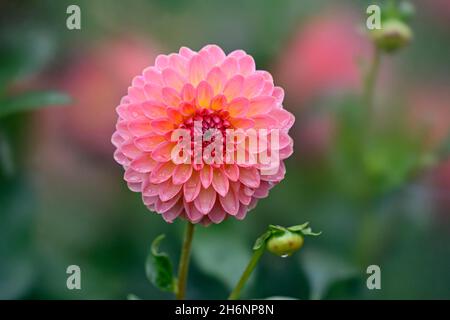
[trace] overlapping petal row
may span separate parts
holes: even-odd
[[[269,72],[256,70],[253,58],[240,49],[226,55],[217,45],[207,45],[198,52],[182,47],[178,54],[160,55],[156,58],[155,65],[147,68],[133,79],[127,95],[123,97],[117,110],[119,116],[112,142],[116,148],[114,159],[125,168],[124,178],[132,191],[140,192],[144,203],[149,209],[158,213],[168,222],[174,221],[178,216],[195,223],[219,223],[229,216],[241,219],[256,205],[258,200],[267,196],[270,189],[284,178],[285,172],[283,161],[292,154],[293,143],[287,132],[294,123],[294,116],[282,108],[284,93],[282,88],[274,86],[273,80]],[[264,165],[231,163],[210,165],[203,163],[196,165],[192,163],[175,164],[171,157],[171,153],[177,142],[172,141],[171,134],[176,129],[189,127],[193,121],[202,121],[204,128],[258,129],[277,130],[279,142],[275,151],[280,153],[276,171],[269,174],[264,174]],[[265,148],[247,150],[248,155],[256,155]]]

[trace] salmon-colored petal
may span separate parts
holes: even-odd
[[[131,101],[131,102],[135,103],[136,102],[141,102],[146,100],[147,98],[143,88],[135,87],[129,87],[128,90],[128,95]]]
[[[231,215],[235,215],[238,213],[239,207],[239,200],[238,195],[234,190],[230,190],[225,196],[219,196],[219,200],[222,207],[227,213]]]
[[[174,88],[176,91],[180,92],[182,88],[186,82],[186,79],[179,74],[179,73],[174,70],[170,68],[165,68],[162,72],[163,79],[166,86]]]
[[[219,46],[215,45],[207,45],[201,50],[206,50],[209,54],[212,60],[215,64],[219,64],[224,60],[226,56],[222,49]]]
[[[238,61],[240,73],[246,76],[255,72],[255,62],[253,58],[249,55],[245,55],[245,56],[239,59]]]
[[[228,104],[227,110],[229,113],[231,117],[241,117],[246,115],[249,107],[249,100],[243,97],[239,97],[234,99]]]
[[[146,176],[147,175],[136,171],[131,168],[128,168],[125,172],[124,176],[124,180],[130,183],[138,183],[143,182]]]
[[[239,181],[245,185],[251,188],[258,188],[260,184],[260,176],[256,168],[243,168],[241,167],[239,172],[240,176],[239,177]]]
[[[156,147],[151,154],[152,158],[156,161],[161,162],[166,162],[170,160],[171,160],[171,155],[172,151],[176,144],[177,143],[167,142],[163,142]]]
[[[185,202],[184,205],[187,216],[191,221],[195,223],[198,222],[203,219],[204,215],[197,209],[193,203],[189,203]]]
[[[172,68],[179,73],[179,75],[185,78],[187,74],[188,59],[178,54],[172,54],[170,55],[169,56],[169,63],[171,67]]]
[[[222,92],[223,89],[226,82],[226,76],[224,72],[219,67],[215,67],[211,69],[206,78],[206,80],[211,86],[213,90],[213,95],[217,95]]]
[[[245,218],[248,211],[248,207],[243,205],[241,205],[238,212],[235,217],[235,218],[239,220],[243,220]]]
[[[285,94],[283,89],[280,87],[276,87],[273,89],[272,96],[275,97],[276,101],[279,107],[282,103],[284,99]]]
[[[239,177],[239,167],[235,164],[228,164],[223,167],[223,171],[227,178],[232,181],[234,182],[238,181]]]
[[[170,87],[165,87],[163,88],[162,89],[162,95],[164,103],[168,106],[176,107],[180,104],[181,100],[179,93],[174,88]]]
[[[238,63],[236,59],[232,57],[227,57],[222,63],[220,67],[227,79],[229,79],[235,75],[238,71]]]
[[[183,117],[181,113],[176,109],[171,107],[167,108],[167,115],[168,117],[173,123],[178,124],[182,122],[183,121]]]
[[[193,104],[184,102],[180,105],[180,112],[185,116],[190,116],[194,114],[196,110],[195,106]]]
[[[160,184],[154,184],[149,182],[149,179],[147,179],[143,184],[142,193],[143,195],[151,197],[158,196],[159,194],[159,189]]]
[[[174,184],[183,184],[188,181],[192,174],[193,169],[191,165],[189,164],[179,164],[181,165],[177,165],[177,166],[172,177],[172,180]]]
[[[183,57],[189,59],[193,57],[196,54],[195,51],[194,51],[189,48],[185,47],[181,47],[179,50],[179,54]]]
[[[160,134],[162,135],[167,133],[174,129],[174,125],[172,121],[170,119],[166,118],[160,118],[162,119],[157,119],[153,120],[150,122],[152,130],[153,131],[158,134]]]
[[[252,126],[256,129],[267,129],[269,130],[278,127],[278,121],[274,118],[268,115],[256,115],[251,118],[254,122],[254,126]]]
[[[295,120],[295,117],[289,112],[283,109],[273,109],[269,114],[269,115],[277,120],[281,128],[290,128],[293,124]]]
[[[225,96],[221,94],[220,94],[216,96],[211,100],[210,108],[215,111],[222,110],[226,105],[227,101]]]
[[[162,213],[166,212],[170,209],[174,207],[179,201],[181,197],[181,193],[178,194],[178,195],[167,201],[162,201],[158,198],[155,204],[155,208],[158,213]]]
[[[184,85],[181,91],[181,97],[184,102],[191,103],[195,99],[196,95],[196,91],[193,85],[189,83],[188,83]]]
[[[226,176],[220,169],[216,169],[213,174],[212,185],[219,195],[224,196],[228,193],[229,189],[229,180]]]
[[[151,119],[155,119],[165,117],[167,116],[166,112],[166,108],[164,104],[162,102],[154,101],[146,101],[141,104],[141,108],[145,116],[146,116]]]
[[[208,217],[213,223],[217,224],[223,221],[226,217],[226,213],[223,209],[219,203],[216,203],[210,212],[209,211]]]
[[[213,207],[216,200],[217,193],[215,191],[213,187],[210,187],[206,189],[202,187],[198,196],[194,201],[195,206],[199,211],[205,215],[206,215],[210,212]]]
[[[198,195],[200,191],[201,185],[201,183],[198,172],[194,171],[193,171],[191,176],[188,181],[184,183],[183,188],[183,190],[184,196],[187,202],[192,202]]]
[[[142,151],[136,147],[136,146],[133,142],[129,142],[129,143],[124,144],[120,147],[120,151],[126,156],[133,159],[136,158],[142,154]]]
[[[245,78],[243,86],[242,94],[246,97],[248,98],[252,98],[259,95],[264,86],[264,80],[262,76],[262,75],[257,74],[253,74]]]
[[[241,75],[235,75],[229,80],[227,82],[224,87],[223,93],[226,97],[228,101],[230,101],[237,97],[241,94],[243,86],[244,80],[243,76]]]
[[[166,140],[163,136],[152,134],[149,135],[137,138],[134,141],[136,147],[145,152],[150,152],[154,150],[157,146]]]
[[[211,185],[213,176],[213,170],[212,166],[207,165],[206,164],[200,172],[200,178],[202,185],[204,188],[208,188]]]
[[[148,134],[153,131],[150,120],[133,120],[128,122],[128,128],[130,131],[134,136],[143,136]]]
[[[143,72],[143,76],[146,82],[148,83],[152,83],[157,85],[162,86],[163,84],[162,76],[159,70],[158,70],[154,67],[147,67]]]
[[[189,62],[189,80],[192,85],[196,86],[203,80],[205,80],[207,74],[207,70],[206,63],[203,57],[197,54],[193,56]]]
[[[276,100],[274,97],[270,96],[260,96],[250,100],[249,110],[248,111],[247,116],[251,117],[252,116],[261,114],[265,114],[271,111],[276,104]]]
[[[144,86],[144,90],[146,98],[145,100],[160,101],[162,101],[162,87],[158,85],[149,83]]]
[[[169,223],[171,223],[182,213],[184,208],[183,205],[182,201],[178,201],[173,207],[166,211],[162,213],[162,216],[165,221]]]
[[[211,100],[213,96],[213,91],[210,85],[205,81],[201,81],[198,86],[197,89],[197,104],[202,108],[208,108],[210,105]]]
[[[182,187],[182,185],[176,185],[172,183],[171,179],[168,179],[161,185],[159,193],[159,196],[162,201],[167,201],[171,199],[178,194]]]
[[[152,183],[158,184],[163,182],[171,178],[176,166],[170,161],[167,162],[158,164],[154,169],[150,175],[149,180]]]
[[[247,118],[241,118],[238,117],[234,118],[230,118],[229,121],[232,124],[234,128],[239,129],[244,129],[242,130],[253,128],[255,124],[255,121],[251,119]]]
[[[143,173],[147,173],[152,171],[157,165],[158,163],[147,153],[145,153],[131,162],[130,167],[137,172]]]

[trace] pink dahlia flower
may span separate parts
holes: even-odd
[[[274,86],[272,77],[268,72],[256,70],[253,58],[240,49],[226,55],[217,45],[207,45],[198,52],[182,47],[178,54],[160,55],[156,58],[155,65],[145,69],[142,74],[135,77],[117,109],[119,116],[112,142],[117,149],[114,154],[115,160],[125,168],[124,178],[131,190],[142,194],[143,202],[149,209],[158,213],[168,222],[174,221],[178,216],[195,223],[219,223],[229,216],[242,220],[250,209],[254,208],[258,200],[267,196],[270,189],[284,178],[285,172],[284,160],[292,154],[293,142],[287,133],[294,121],[294,116],[282,107],[284,92],[282,88]],[[180,130],[188,135],[188,147],[185,151],[183,161],[174,160],[179,155],[180,137],[173,134]],[[237,135],[229,140],[229,132],[245,132],[241,136]],[[250,131],[257,132],[255,143],[251,143]],[[258,161],[264,155],[270,157],[270,162]],[[220,161],[212,161],[206,156],[208,148],[211,156]],[[239,161],[239,154],[244,154],[245,161]],[[214,136],[205,138],[212,131]],[[200,157],[196,156],[200,149]]]

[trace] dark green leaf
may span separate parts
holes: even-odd
[[[151,283],[161,290],[164,291],[174,292],[176,287],[175,284],[175,279],[173,275],[173,271],[172,264],[167,254],[159,251],[160,242],[164,239],[165,235],[163,234],[155,238],[151,246],[150,254],[148,255],[146,263],[146,273],[147,277]]]
[[[307,222],[300,225],[297,225],[289,227],[287,229],[292,232],[296,232],[304,230],[309,224],[309,222]]]
[[[49,106],[58,106],[66,104],[70,102],[70,98],[66,94],[55,92],[29,92],[18,96],[5,98],[0,103],[0,117],[2,117],[13,113],[33,110]]]

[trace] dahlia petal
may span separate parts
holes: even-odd
[[[242,75],[235,75],[229,80],[227,82],[224,87],[223,93],[226,97],[228,101],[230,101],[237,97],[241,94],[243,86],[244,79]]]
[[[255,72],[256,67],[255,66],[255,62],[253,58],[249,55],[245,55],[245,56],[239,59],[238,61],[240,73],[246,76]]]
[[[143,72],[143,76],[146,82],[148,83],[152,83],[160,86],[163,85],[162,75],[161,74],[156,68],[152,67],[147,67]]]
[[[278,121],[274,118],[268,115],[256,115],[251,118],[254,122],[253,128],[258,129],[273,129],[277,127],[278,123]]]
[[[185,47],[181,47],[179,51],[179,54],[183,57],[189,59],[193,57],[196,53],[192,50],[189,48]]]
[[[133,120],[129,122],[128,123],[128,128],[131,133],[135,136],[139,137],[147,134],[152,131],[152,127],[150,121],[148,120]]]
[[[168,67],[169,63],[169,59],[167,55],[166,55],[161,54],[157,56],[155,60],[155,65],[158,70],[161,71],[165,68]]]
[[[177,204],[181,197],[181,193],[180,193],[168,201],[162,201],[158,198],[155,204],[155,208],[157,212],[161,214],[165,212],[166,212]]]
[[[144,204],[147,206],[153,206],[156,202],[158,199],[158,197],[156,196],[152,196],[142,195],[142,199]]]
[[[176,185],[172,183],[171,179],[169,179],[164,182],[160,188],[159,195],[160,199],[163,201],[167,201],[171,199],[176,195],[178,194],[182,187],[182,185]]]
[[[178,54],[172,54],[170,55],[169,56],[169,63],[172,68],[180,74],[180,76],[184,77],[187,75],[187,71],[188,59]]]
[[[270,187],[269,183],[265,181],[261,181],[259,188],[256,189],[253,195],[256,198],[261,199],[267,197],[269,193]]]
[[[158,163],[152,159],[151,155],[147,153],[135,159],[131,162],[130,167],[137,172],[143,173],[147,173],[152,171],[157,165]]]
[[[236,59],[232,57],[227,57],[222,63],[220,68],[221,68],[227,79],[229,79],[235,75],[238,71],[238,63]]]
[[[231,117],[239,117],[244,116],[246,115],[249,108],[249,100],[243,97],[239,97],[234,99],[228,104],[227,110],[229,113]]]
[[[227,102],[226,98],[224,95],[220,94],[216,96],[211,100],[210,108],[216,111],[221,110],[223,109]]]
[[[192,174],[193,169],[191,165],[187,164],[181,164],[176,166],[176,168],[172,177],[172,181],[173,183],[178,185],[179,184],[181,185],[188,181]]]
[[[140,76],[135,76],[132,80],[132,86],[137,87],[143,87],[145,85],[145,81],[144,77],[139,75]]]
[[[124,176],[124,180],[130,183],[135,183],[142,182],[145,178],[146,175],[136,171],[131,168],[128,168],[125,172]]]
[[[216,190],[219,195],[224,196],[226,195],[229,190],[229,180],[221,170],[214,170],[213,174],[212,183],[213,188]]]
[[[197,89],[197,102],[200,107],[204,108],[208,108],[210,105],[211,100],[213,96],[213,91],[210,85],[205,81],[201,81],[198,86]]]
[[[197,54],[193,56],[189,62],[189,79],[190,83],[196,86],[203,80],[205,79],[207,73],[206,64],[204,60],[204,58]]]
[[[180,91],[185,83],[186,81],[179,73],[174,70],[170,68],[165,68],[162,72],[163,79],[166,86],[174,88],[176,91]]]
[[[152,101],[146,101],[141,104],[141,108],[145,116],[146,116],[151,119],[155,119],[165,117],[167,116],[166,109],[166,108],[162,102]]]
[[[244,81],[242,94],[246,97],[251,98],[255,97],[255,96],[259,95],[264,86],[264,80],[262,76],[262,75],[257,74],[253,74],[247,77],[246,77]]]
[[[111,139],[111,142],[117,149],[125,140],[120,133],[116,131],[117,132],[114,132]]]
[[[176,107],[180,104],[181,100],[179,93],[174,88],[170,87],[165,87],[163,88],[162,89],[162,97],[164,102],[167,106]]]
[[[162,134],[162,135],[167,133],[174,129],[174,126],[172,121],[171,121],[167,118],[160,118],[162,119],[157,119],[153,120],[150,122],[152,130],[146,132],[148,133],[152,131],[153,131],[158,134]]]
[[[238,49],[233,51],[229,54],[229,57],[233,57],[234,58],[239,59],[246,56],[247,54],[244,50]]]
[[[248,211],[248,207],[246,206],[241,205],[238,212],[235,217],[235,218],[239,220],[243,220],[245,218]]]
[[[238,181],[239,177],[239,167],[235,164],[228,164],[223,167],[223,171],[227,178],[232,181],[234,182]]]
[[[282,88],[277,86],[273,89],[272,96],[276,98],[276,102],[280,107],[284,99],[285,94],[283,89]]]
[[[180,112],[185,116],[189,116],[195,113],[196,109],[194,105],[190,103],[183,102],[180,106]]]
[[[291,144],[287,146],[279,151],[279,156],[282,160],[287,158],[291,156],[293,152],[293,145]]]
[[[170,107],[168,108],[167,109],[167,114],[168,118],[172,121],[172,123],[178,124],[182,122],[183,121],[183,117],[181,113],[176,109],[171,107]]]
[[[242,188],[241,189],[238,194],[239,200],[243,205],[249,205],[249,204],[251,201],[252,197],[246,194]]]
[[[262,175],[261,178],[262,180],[276,183],[284,179],[285,173],[286,171],[285,166],[283,162],[280,162],[280,164],[278,170],[275,174],[269,175]]]
[[[183,87],[181,91],[181,97],[183,101],[190,103],[195,99],[196,95],[196,91],[192,84],[188,83],[186,83]]]
[[[170,178],[171,178],[176,166],[170,161],[163,163],[159,163],[150,174],[149,181],[152,183],[158,184],[164,182]]]
[[[121,165],[124,166],[128,166],[130,162],[129,158],[124,155],[118,148],[114,153],[113,157],[115,158],[113,159]]]
[[[158,145],[165,141],[166,141],[164,137],[159,135],[151,134],[149,134],[149,135],[141,137],[135,138],[134,142],[137,148],[145,152],[150,152],[154,150]]]
[[[194,200],[194,204],[197,209],[202,213],[206,215],[210,212],[213,207],[216,200],[217,194],[213,188],[214,187],[210,187],[206,189],[205,188],[201,188],[198,197]]]
[[[144,91],[147,98],[147,99],[144,100],[162,101],[163,100],[162,95],[162,87],[158,85],[149,83],[144,86]]]
[[[157,198],[158,194],[159,196],[160,184],[154,184],[149,182],[147,178],[147,181],[144,181],[142,189],[142,193],[144,196],[153,197]]]
[[[226,213],[223,209],[220,204],[216,203],[212,209],[209,213],[207,217],[214,223],[217,224],[223,221],[226,217]]]
[[[255,121],[251,119],[247,118],[239,118],[235,117],[237,118],[230,118],[230,122],[235,128],[242,129],[249,129],[255,126]]]
[[[212,59],[215,63],[215,64],[219,64],[224,60],[226,56],[222,49],[218,46],[213,44],[209,45],[207,45],[201,50],[206,50],[209,54]]]
[[[273,79],[272,75],[268,72],[264,70],[257,70],[255,73],[263,76],[264,80],[272,84],[273,84]]]
[[[273,107],[274,107],[276,103],[276,99],[274,97],[270,96],[260,96],[250,100],[249,110],[248,111],[247,116],[251,117],[252,116],[261,114],[265,114],[271,111]]]
[[[191,176],[189,180],[185,183],[184,182],[183,188],[184,198],[185,198],[187,202],[192,202],[198,195],[200,191],[201,185],[201,183],[198,172],[194,171]]]
[[[202,185],[205,189],[209,187],[211,185],[213,177],[213,170],[212,166],[207,165],[206,164],[200,172],[200,178]]]
[[[252,168],[243,168],[241,167],[239,172],[240,176],[239,177],[239,181],[243,183],[245,185],[252,188],[258,188],[260,184],[260,176],[256,168],[250,167]]]
[[[127,182],[127,185],[129,189],[133,192],[140,192],[142,188],[142,182],[137,182],[135,183],[131,182]]]
[[[171,223],[181,214],[184,208],[182,202],[180,201],[173,206],[173,207],[166,211],[162,213],[162,216],[163,218],[166,222]]]
[[[144,89],[137,87],[129,87],[128,90],[128,96],[129,96],[131,101],[134,102],[141,102],[146,100],[146,95],[144,91]]]
[[[204,215],[197,209],[193,203],[186,203],[185,201],[184,205],[187,216],[191,222],[196,223],[203,219]]]
[[[145,114],[142,108],[142,104],[146,103],[144,102],[136,104],[129,104],[128,106],[129,120],[131,120],[141,118],[145,118]]]
[[[231,215],[235,215],[238,213],[239,207],[239,200],[238,195],[234,190],[230,190],[225,196],[219,196],[219,200],[222,207],[227,213]]]
[[[124,144],[120,147],[120,150],[123,154],[129,158],[135,158],[141,155],[142,153],[142,151],[137,148],[133,142],[128,143]]]
[[[216,95],[222,92],[224,86],[226,82],[226,76],[224,72],[218,67],[213,67],[209,72],[206,78],[206,80],[211,86],[213,90],[213,95]]]
[[[278,120],[278,122],[282,128],[290,128],[293,124],[295,120],[294,116],[289,112],[283,109],[275,109],[270,111],[269,115]]]
[[[176,144],[171,142],[163,142],[156,147],[151,154],[152,158],[156,161],[161,162],[166,162],[170,160],[171,158],[171,153]]]
[[[266,81],[265,81],[264,85],[260,93],[260,95],[271,95],[274,89],[274,87],[273,83]]]

